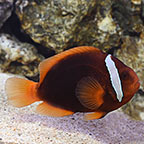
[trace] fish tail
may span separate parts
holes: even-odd
[[[31,104],[35,102],[40,100],[37,95],[37,89],[38,83],[28,80],[20,78],[13,78],[15,77],[7,79],[5,87],[6,93],[7,93],[8,101],[10,104],[16,107],[23,107]]]

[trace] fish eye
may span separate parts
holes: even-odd
[[[123,71],[121,76],[123,80],[127,80],[129,77],[129,72],[128,71],[124,71],[124,73]]]

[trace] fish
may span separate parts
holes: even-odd
[[[77,112],[81,112],[85,113],[84,118],[86,120],[90,120],[103,118],[105,116],[110,112],[115,110],[119,108],[130,100],[138,90],[140,86],[139,80],[137,75],[133,70],[118,59],[110,54],[106,53],[99,49],[91,46],[79,46],[65,51],[46,59],[39,64],[39,68],[40,74],[39,82],[36,82],[26,79],[14,77],[7,79],[5,86],[8,102],[12,105],[16,107],[22,107],[27,106],[38,101],[42,101],[38,106],[37,104],[36,113],[52,117],[61,117],[71,115]]]

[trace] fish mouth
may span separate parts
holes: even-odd
[[[134,84],[134,88],[136,88],[138,90],[140,86],[140,82],[138,81]]]

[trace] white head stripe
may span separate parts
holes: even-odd
[[[110,53],[109,56],[108,54],[105,60],[106,66],[108,70],[110,77],[111,82],[114,89],[117,95],[117,99],[119,100],[120,103],[122,101],[123,95],[122,87],[121,82],[118,71],[114,62],[111,58],[111,57]]]

